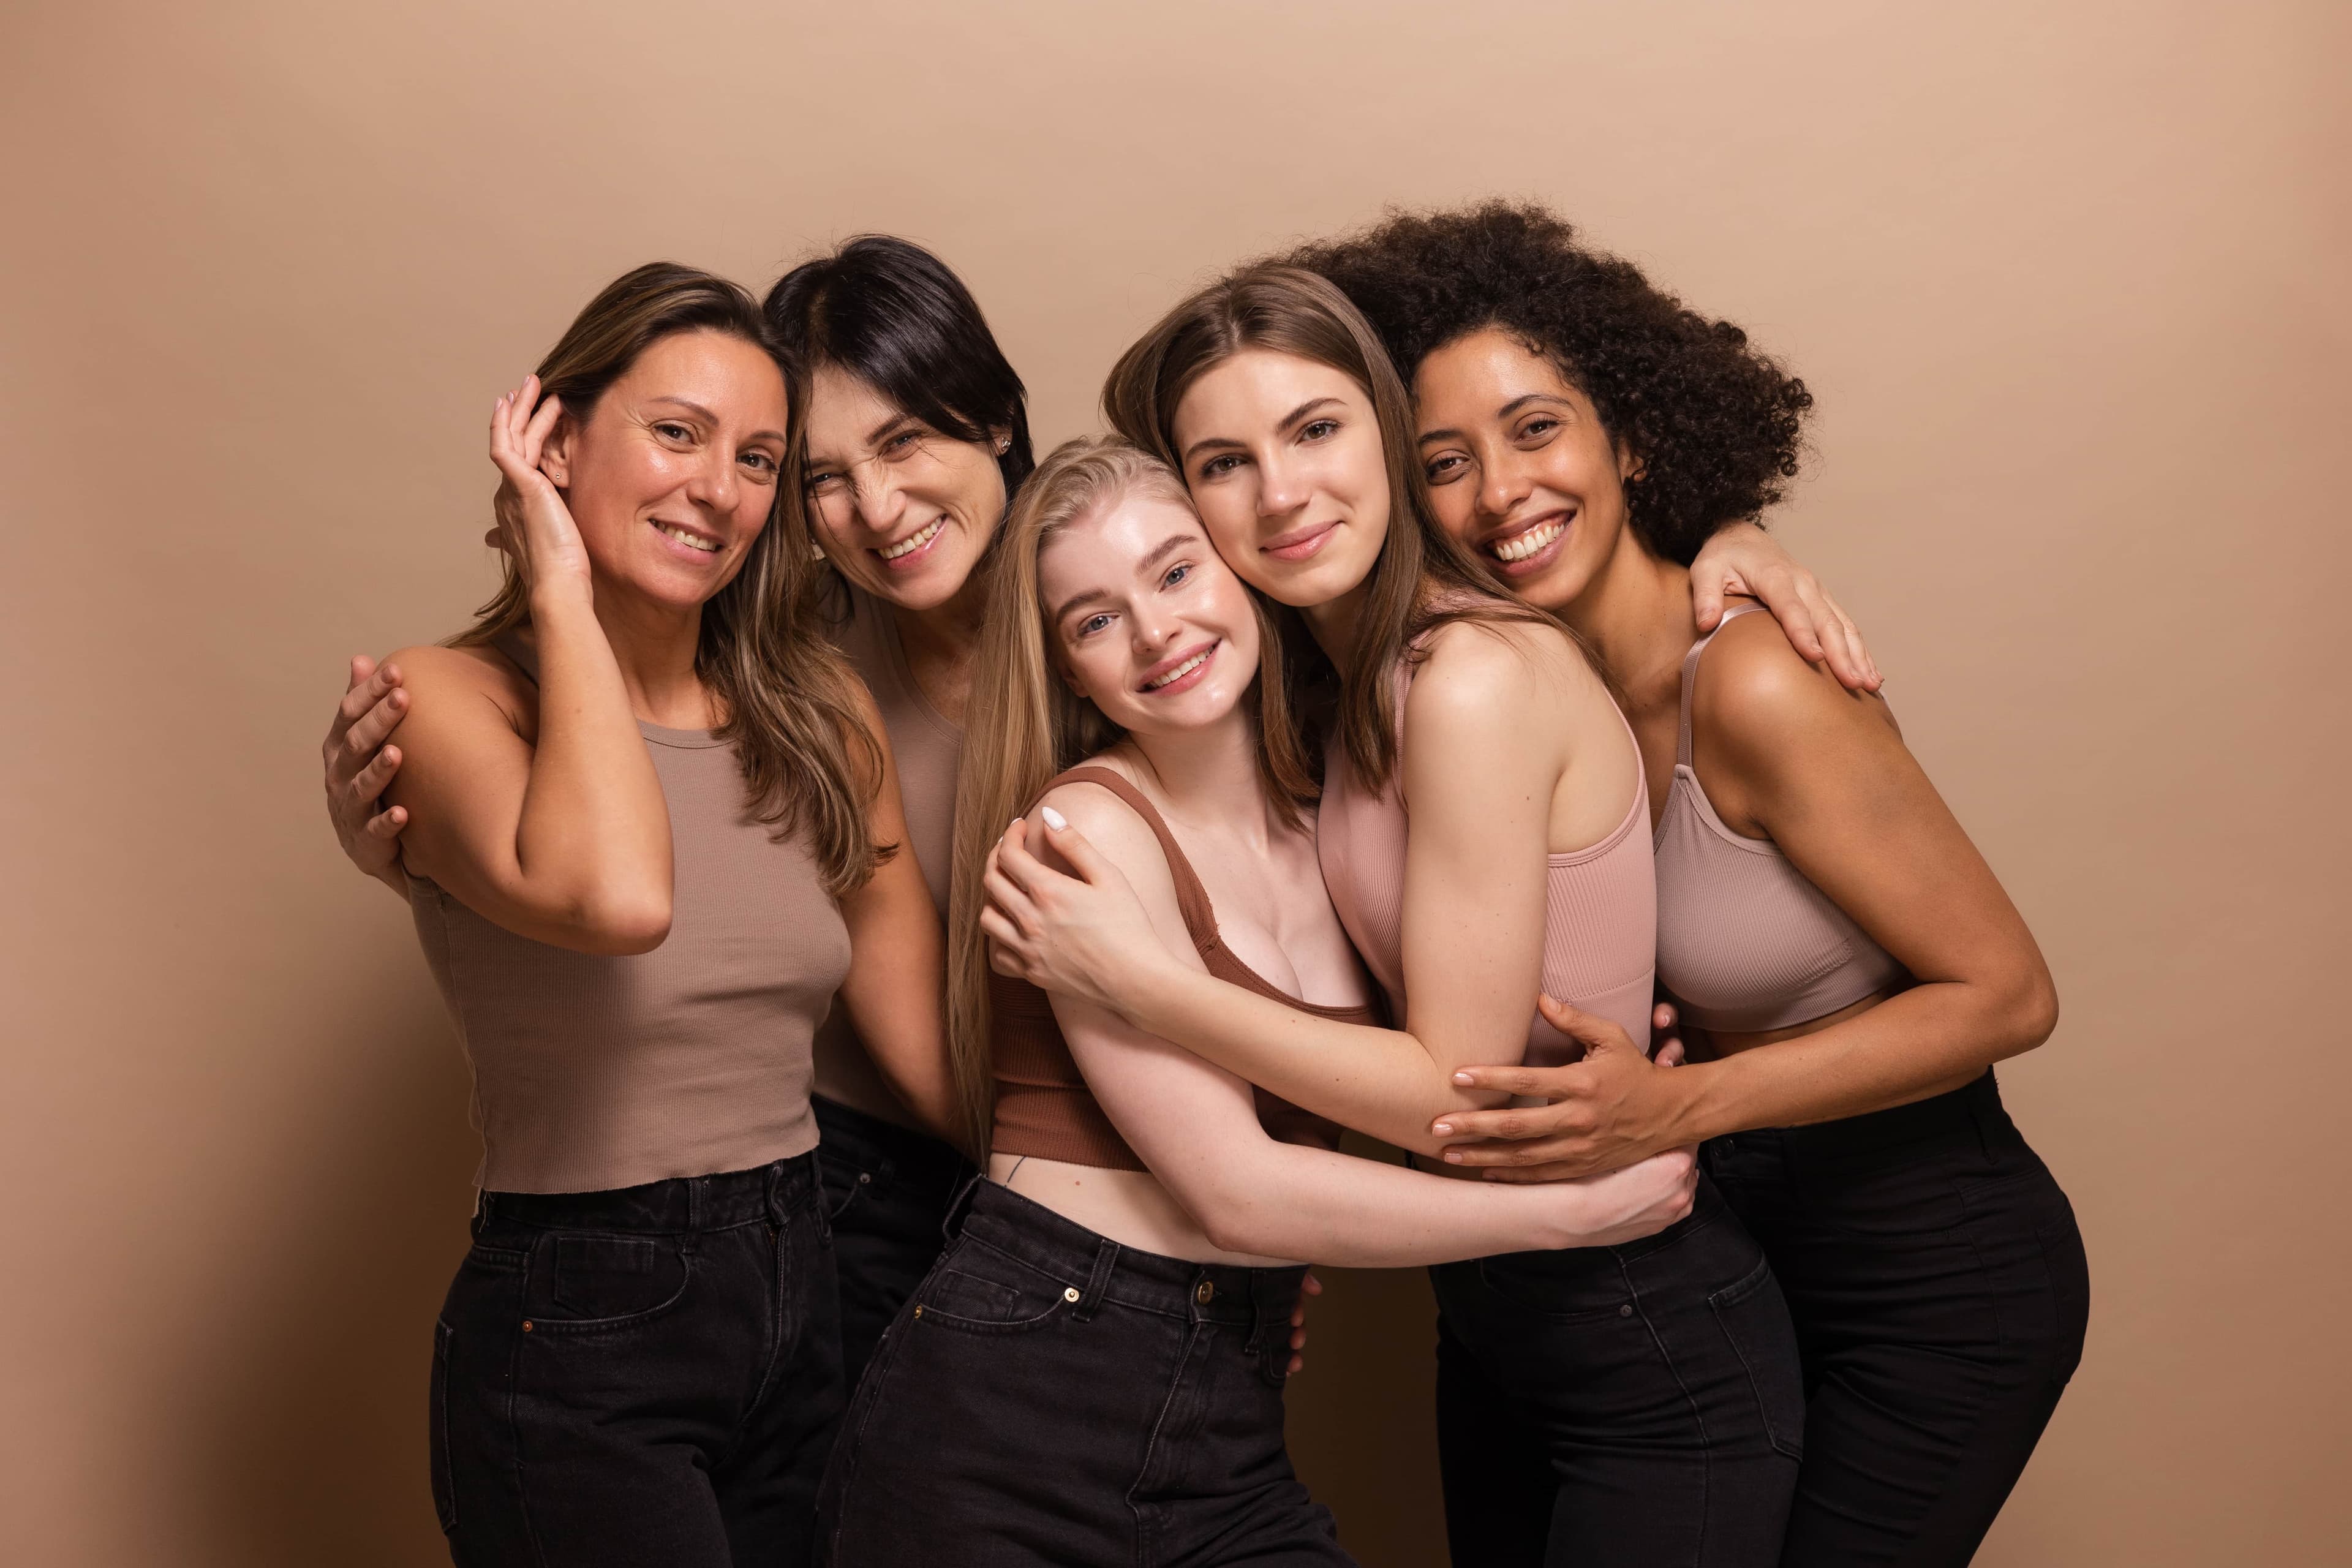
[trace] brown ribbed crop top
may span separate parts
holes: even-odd
[[[667,805],[673,846],[673,921],[668,937],[649,953],[594,956],[534,942],[484,919],[425,877],[411,877],[411,909],[419,938],[473,1068],[475,1121],[485,1145],[477,1184],[498,1192],[587,1192],[750,1168],[804,1152],[818,1142],[809,1101],[812,1037],[848,969],[851,950],[845,922],[800,835],[778,842],[747,810],[743,773],[730,745],[709,733],[641,723]],[[528,674],[536,673],[530,649],[505,638],[497,645]]]
[[[1693,767],[1692,697],[1700,658],[1723,625],[1762,605],[1745,605],[1727,611],[1717,629],[1690,648],[1682,668],[1676,763],[1665,806],[1654,839],[1659,912],[1657,963],[1658,979],[1691,1022],[1704,1027],[1742,1033],[1782,1028],[1837,1012],[1903,978],[1903,967],[1790,863],[1773,842],[1736,835],[1716,814]]]
[[[1541,983],[1546,993],[1622,1026],[1639,1047],[1648,1049],[1656,931],[1655,873],[1637,826],[1646,820],[1647,786],[1638,770],[1627,816],[1608,836],[1590,847],[1548,856]],[[1324,790],[1318,810],[1318,853],[1328,889],[1349,935],[1385,991],[1396,1017],[1405,1017],[1402,928],[1409,818],[1399,772],[1377,795],[1360,786],[1336,736],[1328,749]],[[1532,1021],[1522,1060],[1543,1066],[1576,1058],[1582,1050],[1543,1020],[1528,998]],[[1401,658],[1395,675],[1400,760],[1406,695],[1413,676],[1413,661]]]
[[[997,1090],[992,1151],[1129,1172],[1148,1169],[1109,1121],[1077,1069],[1045,992],[1020,980],[991,973],[992,1046]],[[1350,1023],[1377,1024],[1377,1012],[1370,1006],[1322,1006],[1290,997],[1244,963],[1222,942],[1211,900],[1158,809],[1132,783],[1108,768],[1080,765],[1057,776],[1040,791],[1041,797],[1066,784],[1087,783],[1108,789],[1137,813],[1158,838],[1172,877],[1184,925],[1210,974],[1302,1011]],[[1260,1089],[1255,1092],[1260,1121],[1273,1135],[1289,1142],[1333,1125]]]

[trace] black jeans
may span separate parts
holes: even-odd
[[[1352,1562],[1339,1547],[1331,1519],[1295,1478],[1282,1437],[1289,1319],[1304,1269],[1209,1266],[1123,1247],[992,1183],[976,1182],[960,1234],[882,1342],[851,1407],[820,1500],[821,1549],[837,1568],[953,1564],[958,1568],[1202,1568],[1244,1562],[1257,1568],[1331,1568]]]
[[[1808,1391],[1807,1449],[1783,1560],[1788,1564],[1961,1565],[1969,1561],[2030,1456],[2083,1352],[2088,1305],[2088,1268],[2082,1237],[2065,1195],[2008,1118],[1990,1070],[1971,1086],[1922,1102],[1823,1125],[1734,1134],[1706,1146],[1706,1165],[1770,1256],[1795,1318]]]
[[[432,1482],[438,1515],[459,1568],[675,1565],[678,1568],[769,1568],[811,1561],[814,1494],[843,1405],[832,1268],[813,1152],[755,1169],[592,1194],[481,1194],[473,1246],[455,1278],[436,1328],[431,1393]]]
[[[1438,1430],[1449,1542],[1457,1566],[1606,1564],[1613,1568],[1757,1568],[1777,1562],[1803,1447],[1804,1411],[1797,1351],[1787,1308],[1762,1251],[1703,1179],[1692,1215],[1653,1237],[1616,1247],[1512,1254],[1432,1268],[1439,1308]]]
[[[845,1385],[853,1394],[879,1339],[936,1262],[945,1244],[944,1224],[957,1193],[973,1173],[971,1164],[949,1144],[821,1097],[811,1100],[822,1139],[817,1152],[831,1226],[840,1306],[841,1354]]]

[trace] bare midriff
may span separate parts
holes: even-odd
[[[1181,1204],[1151,1173],[1110,1169],[1040,1157],[993,1152],[989,1162],[988,1178],[1076,1223],[1124,1246],[1196,1262],[1253,1267],[1281,1267],[1297,1261],[1231,1251],[1215,1246]]]

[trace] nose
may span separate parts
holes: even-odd
[[[1259,479],[1257,489],[1258,511],[1262,516],[1277,517],[1295,511],[1304,505],[1311,493],[1312,488],[1300,469],[1286,454],[1262,455],[1257,464]]]
[[[1131,610],[1132,635],[1139,648],[1150,652],[1163,649],[1181,634],[1181,617],[1145,603]]]
[[[896,528],[907,508],[906,496],[889,465],[877,460],[860,465],[854,472],[855,503],[859,519],[872,532],[887,533]]]
[[[741,479],[736,465],[738,454],[713,442],[704,448],[704,457],[688,486],[688,497],[694,503],[719,515],[732,513],[740,501]]]
[[[1506,517],[1532,492],[1533,484],[1528,470],[1506,455],[1488,455],[1482,459],[1477,501],[1481,514],[1496,519]]]

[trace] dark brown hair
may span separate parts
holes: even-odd
[[[1308,636],[1297,611],[1278,607],[1298,710],[1336,702],[1340,739],[1358,779],[1371,790],[1384,787],[1395,767],[1398,718],[1392,671],[1421,636],[1453,620],[1550,622],[1549,616],[1501,595],[1470,552],[1434,525],[1418,464],[1409,396],[1375,330],[1337,286],[1314,272],[1285,264],[1246,265],[1181,302],[1122,356],[1105,384],[1102,406],[1117,432],[1177,468],[1172,420],[1184,395],[1202,375],[1244,349],[1264,349],[1335,368],[1362,387],[1374,409],[1390,489],[1391,514],[1344,672],[1339,672]]]
[[[702,606],[696,672],[719,700],[725,717],[715,733],[731,743],[746,776],[748,803],[758,820],[773,825],[776,838],[804,833],[828,891],[838,900],[862,884],[891,847],[874,843],[866,813],[880,784],[881,763],[845,659],[821,634],[815,614],[816,563],[803,546],[808,536],[793,462],[776,486],[775,508],[736,575]],[[683,332],[714,331],[759,347],[790,374],[756,301],[740,285],[674,262],[641,265],[607,286],[582,311],[537,367],[544,396],[561,397],[566,421],[586,422],[603,394],[658,342]],[[529,621],[529,593],[510,559],[501,586],[452,646],[485,645]]]

